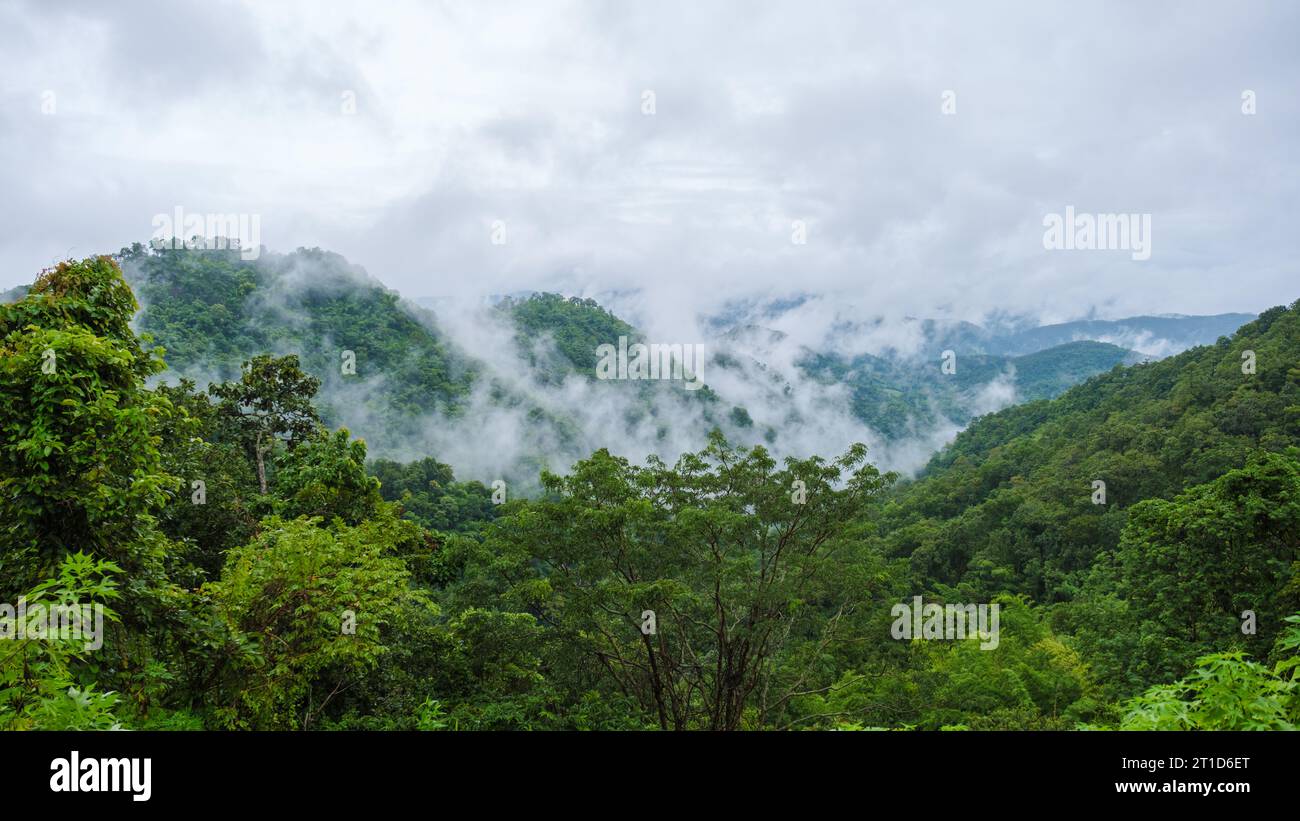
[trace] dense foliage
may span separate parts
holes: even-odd
[[[165,355],[208,367],[219,378],[202,391],[189,379],[150,386],[165,353],[131,330],[137,303],[113,258],[64,263],[44,273],[20,300],[0,307],[0,600],[56,607],[102,605],[102,644],[68,636],[18,637],[14,616],[0,610],[0,728],[492,729],[1095,728],[1292,729],[1300,719],[1300,578],[1300,305],[1269,310],[1230,339],[1152,364],[1116,368],[1062,394],[978,419],[912,483],[875,471],[860,444],[837,457],[775,460],[763,447],[734,445],[716,431],[702,451],[639,464],[600,450],[560,474],[544,473],[536,496],[506,498],[429,457],[409,463],[368,459],[367,443],[328,425],[313,359],[359,323],[381,323],[394,296],[319,283],[287,299],[317,300],[319,327],[281,327],[247,300],[268,274],[227,254],[124,254],[146,298],[168,306],[141,323],[176,340]],[[453,403],[467,386],[453,356],[428,333],[388,324],[354,350],[409,375],[412,394],[396,393],[390,412],[430,396]],[[622,326],[592,306],[546,297],[505,305],[532,331],[561,322],[555,348],[577,369],[592,340]],[[948,641],[927,634],[899,637],[895,609],[920,597],[931,603],[997,605],[997,627]],[[1050,394],[1057,386],[1027,363],[1023,370]],[[1080,368],[1110,351],[1082,346]]]
[[[247,261],[236,252],[177,249],[147,250],[138,245],[119,254],[123,268],[146,307],[140,318],[140,328],[162,344],[171,368],[182,373],[227,379],[237,377],[243,364],[259,355],[295,355],[308,375],[345,386],[345,351],[352,356],[356,377],[385,373],[384,391],[356,393],[386,425],[400,425],[433,404],[455,412],[473,383],[475,363],[451,346],[430,318],[399,307],[399,298],[337,255],[315,249],[301,249],[290,255]],[[323,419],[337,419],[337,408],[319,407]]]

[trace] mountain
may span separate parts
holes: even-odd
[[[705,318],[707,360],[698,368],[706,387],[692,392],[671,381],[597,380],[597,347],[619,340],[652,342],[643,332],[592,299],[526,292],[472,303],[423,299],[425,307],[409,302],[339,255],[313,248],[246,261],[233,251],[136,247],[117,255],[142,307],[135,326],[166,351],[169,380],[188,376],[200,385],[237,378],[242,363],[261,353],[297,354],[305,370],[323,381],[318,403],[322,418],[367,438],[373,456],[404,460],[433,455],[477,479],[534,477],[540,466],[562,467],[602,446],[638,459],[651,452],[670,458],[701,445],[708,430],[719,427],[732,441],[762,443],[782,454],[830,452],[850,441],[865,441],[881,466],[911,473],[972,419],[1013,404],[1055,396],[1073,384],[1143,356],[1114,344],[1074,338],[1091,334],[1156,333],[1183,341],[1231,325],[1231,317],[1140,318],[1107,323],[1093,321],[1038,328],[1002,321],[993,332],[972,323],[830,317],[828,325],[802,343],[773,326],[824,306],[814,294],[736,302],[721,314]],[[942,366],[950,353],[956,362],[952,373]]]
[[[649,430],[652,441],[703,425],[748,387],[757,401],[724,413],[733,428],[764,436],[762,415],[783,407],[794,416],[778,439],[830,424],[860,373],[906,378],[905,360],[858,353],[848,382],[802,383],[791,336],[753,325],[735,329],[710,393],[590,377],[592,341],[635,329],[592,301],[544,293],[429,324],[336,257],[299,251],[249,269],[222,257],[122,255],[153,302],[142,312],[113,260],[100,256],[45,271],[22,301],[0,306],[0,451],[0,598],[104,596],[112,606],[103,643],[122,664],[96,664],[42,642],[8,668],[23,697],[0,705],[0,726],[19,728],[658,729],[807,727],[825,729],[1295,728],[1300,712],[1289,678],[1300,637],[1300,491],[1300,304],[1269,309],[1231,336],[1160,361],[1116,366],[1056,396],[980,415],[911,482],[881,473],[860,444],[797,459],[718,436],[674,461],[623,458],[602,447],[541,479],[542,493],[455,478],[461,459],[376,460],[364,441],[317,424],[317,384],[291,360],[260,356],[238,382],[205,393],[146,380],[165,366],[131,321],[172,337],[192,368],[267,342],[333,363],[338,339],[378,338],[357,351],[358,379],[382,356],[386,369],[351,387],[363,411],[404,413],[384,379],[426,379],[452,410],[430,412],[427,424],[466,441],[466,453],[496,452],[528,434],[572,422],[576,442]],[[962,352],[952,372],[911,376],[921,384],[1016,386],[1045,393],[1117,354],[1113,346],[1085,341],[1011,359]],[[468,389],[410,368],[402,344],[464,373]],[[899,629],[923,599],[924,635]],[[503,429],[503,410],[521,413],[528,427]],[[940,623],[974,611],[960,634]]]
[[[19,285],[0,294],[0,304],[9,304],[21,300],[28,292],[30,286],[24,285]]]
[[[1092,655],[1102,681],[1124,693],[1184,673],[1197,654],[1241,642],[1239,615],[1247,609],[1269,623],[1255,647],[1267,647],[1283,616],[1300,608],[1300,589],[1285,586],[1300,538],[1287,516],[1300,497],[1282,478],[1300,462],[1300,302],[1266,311],[1228,337],[1160,361],[1117,368],[1071,388],[1055,399],[1031,402],[979,418],[931,460],[920,479],[902,485],[877,511],[872,526],[882,552],[906,561],[916,587],[973,600],[1008,592],[1056,606],[1057,625],[1079,636],[1082,648]],[[1205,540],[1204,557],[1148,567],[1152,556],[1196,532]],[[1182,530],[1162,524],[1149,537],[1132,528],[1173,512],[1201,521]],[[1157,592],[1148,587],[1153,573],[1186,574],[1187,581]],[[1268,555],[1246,561],[1237,551],[1256,547]],[[1232,509],[1211,520],[1204,518],[1224,505]],[[1216,574],[1202,569],[1228,563]],[[1163,600],[1174,589],[1182,599]]]
[[[1071,342],[1023,356],[977,354],[955,357],[955,372],[946,375],[939,359],[927,363],[878,357],[865,354],[849,359],[835,355],[810,353],[800,364],[806,372],[825,382],[846,385],[851,392],[854,416],[893,439],[905,436],[909,430],[946,421],[962,427],[977,416],[1017,402],[1053,397],[1076,383],[1117,366],[1143,360],[1140,355],[1111,344],[1095,342]]]
[[[433,453],[480,478],[507,476],[534,481],[540,465],[560,466],[612,441],[624,440],[627,448],[685,448],[683,436],[728,423],[730,412],[708,388],[688,392],[666,382],[597,381],[594,377],[595,345],[626,335],[637,338],[635,330],[591,301],[545,294],[503,299],[437,314],[412,304],[336,254],[309,248],[247,261],[230,251],[189,249],[148,250],[138,245],[118,257],[142,307],[135,326],[166,352],[170,379],[187,376],[201,385],[238,378],[241,363],[260,353],[298,355],[304,370],[323,381],[317,404],[323,420],[346,427],[369,440],[372,456],[409,459]],[[485,446],[484,436],[492,436],[499,446]]]
[[[342,379],[345,351],[354,355],[358,373],[382,377],[387,387],[380,407],[387,423],[434,408],[455,415],[475,378],[475,364],[450,343],[432,316],[401,305],[399,297],[336,254],[306,248],[289,255],[268,255],[254,262],[242,260],[235,252],[178,249],[149,252],[138,249],[121,257],[122,269],[143,307],[137,321],[138,330],[149,335],[166,351],[169,367],[178,373],[220,381],[238,377],[241,363],[260,353],[297,354],[307,370],[341,392],[344,398],[365,401]]]
[[[1115,320],[1081,320],[1026,329],[995,338],[999,352],[1015,355],[1035,352],[1053,346],[1080,340],[1108,341],[1153,357],[1161,357],[1199,345],[1211,344],[1222,336],[1229,336],[1241,326],[1255,318],[1254,314],[1226,313],[1207,316],[1141,316]]]
[[[736,300],[705,319],[705,324],[720,334],[734,327],[757,324],[780,330],[784,321],[803,323],[808,316],[831,317],[829,325],[834,335],[841,338],[861,338],[873,347],[872,353],[935,358],[944,350],[1006,356],[1022,356],[1072,342],[1087,341],[1105,342],[1138,352],[1148,358],[1161,358],[1197,345],[1211,344],[1256,317],[1250,313],[1228,313],[1206,316],[1171,315],[1130,317],[1111,320],[1087,319],[1043,325],[1029,317],[991,313],[982,324],[967,321],[909,317],[897,322],[869,315],[854,306],[800,292],[788,297]]]

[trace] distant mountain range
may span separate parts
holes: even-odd
[[[1221,337],[1230,337],[1238,328],[1256,318],[1256,314],[1226,313],[1206,316],[1141,316],[1115,320],[1081,320],[1032,328],[996,338],[1001,353],[1019,355],[1078,340],[1093,340],[1112,343],[1159,359],[1199,345],[1211,344]]]
[[[708,354],[700,371],[707,388],[689,392],[670,381],[598,381],[595,372],[599,344],[656,340],[592,299],[523,292],[470,303],[430,298],[406,301],[339,255],[312,248],[247,262],[231,251],[151,250],[136,247],[119,258],[142,307],[136,326],[166,350],[170,378],[189,376],[201,385],[237,377],[241,362],[259,353],[294,354],[323,382],[319,406],[328,422],[346,425],[369,441],[372,455],[399,458],[438,457],[472,478],[535,474],[540,464],[559,469],[603,446],[637,459],[654,452],[668,459],[699,445],[709,429],[721,428],[733,441],[763,443],[779,453],[839,453],[850,441],[865,441],[884,467],[913,471],[974,418],[1016,403],[1052,397],[1098,373],[1213,341],[1252,319],[1254,315],[1136,317],[1027,327],[1023,321],[979,324],[907,318],[896,320],[816,313],[816,295],[737,303],[701,322]],[[338,363],[344,350],[355,354],[357,374],[342,374]],[[20,299],[26,287],[5,293],[5,300]]]
[[[1198,345],[1211,344],[1256,318],[1257,314],[1237,313],[1197,316],[1173,314],[1112,319],[1091,318],[1043,325],[1030,318],[997,316],[984,325],[963,321],[947,321],[910,317],[892,322],[883,317],[859,319],[860,312],[851,306],[834,308],[833,331],[842,336],[871,336],[874,330],[886,339],[882,346],[896,355],[907,350],[931,358],[946,350],[1005,356],[1021,356],[1068,343],[1084,341],[1108,342],[1152,359],[1163,358]],[[705,326],[720,334],[732,328],[750,325],[779,327],[782,321],[799,316],[799,310],[817,306],[821,298],[810,293],[785,297],[737,300],[705,319]]]

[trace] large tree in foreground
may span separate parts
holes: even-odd
[[[793,697],[819,689],[824,653],[810,652],[794,665],[782,652],[795,642],[826,650],[842,639],[852,612],[873,589],[869,563],[858,561],[856,541],[844,537],[849,523],[890,479],[865,463],[865,448],[858,445],[836,461],[787,459],[781,468],[763,448],[736,449],[715,433],[705,451],[684,455],[672,468],[653,458],[642,468],[602,450],[576,466],[570,476],[543,475],[546,499],[521,505],[491,528],[480,557],[501,580],[506,600],[537,615],[571,651],[587,658],[612,686],[639,702],[652,722],[664,729],[730,729],[767,724]]]
[[[64,263],[42,273],[22,301],[0,307],[0,596],[9,601],[54,572],[65,556],[81,551],[115,563],[138,578],[136,587],[157,582],[161,549],[153,518],[176,481],[162,470],[156,433],[157,422],[170,412],[170,403],[145,389],[144,380],[163,368],[160,357],[145,351],[129,325],[137,305],[116,264],[106,256]]]

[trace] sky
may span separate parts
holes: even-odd
[[[0,1],[0,289],[24,283],[58,260],[108,252],[155,235],[158,214],[240,214],[257,218],[260,242],[275,253],[313,245],[339,252],[406,297],[471,297],[528,290],[636,294],[632,309],[664,335],[691,333],[693,317],[741,296],[816,293],[864,315],[982,317],[997,311],[1057,321],[1085,316],[1252,311],[1300,299],[1295,218],[1300,180],[1300,3],[653,2],[115,3]],[[1147,215],[1149,259],[1121,249],[1045,248],[1045,219],[1070,207],[1077,213]]]

